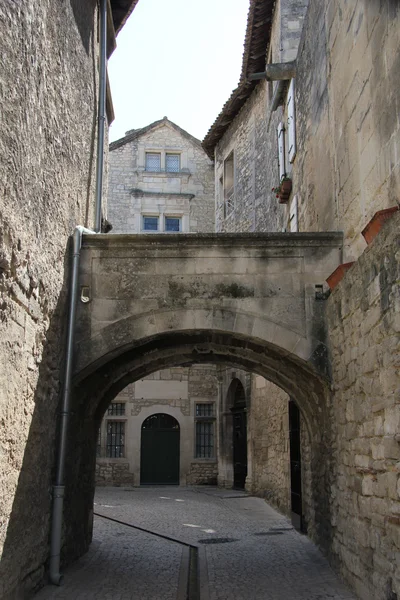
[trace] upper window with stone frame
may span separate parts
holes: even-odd
[[[178,152],[169,152],[162,151],[158,152],[145,152],[145,171],[151,172],[155,172],[178,173],[181,171],[181,154]]]
[[[224,217],[228,216],[232,213],[234,209],[235,193],[235,179],[234,156],[234,151],[232,151],[224,161],[223,189],[224,193]]]
[[[160,172],[161,170],[161,153],[150,152],[146,152],[145,159],[146,159],[145,166],[145,171]]]
[[[166,153],[165,160],[165,168],[166,172],[171,172],[173,173],[180,172],[180,154],[176,153]]]

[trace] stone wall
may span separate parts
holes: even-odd
[[[366,247],[361,232],[376,211],[397,205],[400,197],[400,124],[398,118],[399,93],[394,82],[400,78],[400,68],[397,51],[400,41],[400,6],[396,0],[348,2],[344,0],[312,0],[301,2],[282,0],[276,4],[270,43],[266,58],[267,62],[292,61],[298,53],[295,84],[296,104],[297,154],[292,164],[287,161],[285,172],[292,178],[293,186],[290,202],[281,206],[271,189],[279,183],[277,132],[278,123],[282,122],[286,129],[284,136],[288,143],[287,84],[283,92],[282,105],[275,112],[271,112],[271,102],[278,83],[260,82],[216,147],[216,225],[218,231],[278,231],[285,230],[314,231],[343,230],[345,234],[344,261],[355,260]],[[233,149],[235,156],[235,208],[228,216],[224,216],[224,200],[220,179],[223,173],[223,162]],[[297,228],[290,229],[290,216],[298,213]]]
[[[280,204],[271,190],[279,184],[277,140],[278,125],[284,118],[284,111],[281,105],[276,111],[272,111],[272,101],[278,82],[268,82],[262,81],[257,86],[249,99],[235,118],[215,149],[216,199],[216,231],[281,231],[286,230],[289,216],[286,207]],[[270,43],[266,53],[266,63],[274,63],[290,61],[296,58],[308,0],[279,0],[275,5]],[[233,150],[235,161],[235,195],[233,212],[225,214],[223,187],[220,182],[224,169],[224,161]]]
[[[326,303],[332,353],[334,396],[332,419],[337,425],[336,445],[332,449],[336,463],[336,477],[331,493],[333,537],[332,550],[344,577],[352,585],[363,600],[386,600],[400,597],[400,578],[396,558],[400,551],[400,338],[400,215],[394,217],[348,272]]]
[[[276,131],[278,120],[277,113],[273,113],[269,124],[265,116],[269,114],[266,82],[262,82],[257,86],[252,95],[215,149],[216,201],[216,230],[222,232],[281,231],[284,226],[285,209],[277,203],[271,189],[275,182],[279,179],[276,146]],[[224,169],[224,161],[233,150],[234,154],[235,168],[235,184],[234,207],[231,213],[225,215],[223,187],[220,182]]]
[[[114,461],[109,460],[107,461],[96,461],[96,481],[97,485],[108,486],[131,485],[135,485],[134,474],[129,471],[129,462],[122,459],[114,459]]]
[[[214,232],[214,174],[213,165],[197,140],[188,135],[181,134],[178,127],[174,127],[166,118],[157,125],[128,142],[115,148],[111,144],[109,175],[108,215],[113,227],[113,233],[140,233],[142,228],[141,215],[159,213],[162,220],[163,215],[182,215],[183,230],[187,232]],[[180,154],[181,173],[145,172],[145,151],[161,152],[176,152]]]
[[[281,511],[290,515],[290,469],[288,403],[290,398],[284,391],[262,377],[254,375],[252,381],[251,409],[249,420],[249,433],[252,456],[252,493],[263,496]]]
[[[199,463],[193,462],[191,465],[190,471],[187,476],[186,481],[187,485],[210,485],[214,486],[217,485],[218,473],[218,466],[217,462],[213,462],[205,462]]]
[[[297,66],[296,89],[298,152],[294,165],[293,180],[294,190],[298,197],[300,230],[343,230],[345,234],[345,262],[358,257],[365,247],[361,232],[376,211],[397,205],[400,195],[400,137],[398,80],[400,76],[399,46],[400,42],[400,6],[397,0],[348,2],[344,0],[310,0]]]
[[[43,566],[47,557],[52,478],[59,393],[60,361],[64,345],[66,280],[69,255],[66,251],[68,239],[75,224],[93,225],[94,165],[93,149],[95,145],[97,20],[95,1],[58,3],[51,0],[15,2],[0,0],[2,74],[0,85],[0,107],[2,118],[0,145],[0,224],[0,342],[1,346],[0,397],[2,453],[0,459],[0,545],[2,549],[0,572],[0,598],[22,597],[40,581],[44,573]]]
[[[291,509],[290,451],[288,403],[290,398],[282,389],[260,376],[252,375],[251,407],[248,430],[250,439],[249,446],[251,454],[251,486],[249,490],[258,496],[262,496],[284,514],[291,515]],[[305,532],[311,527],[310,534],[314,534],[312,530],[315,519],[312,497],[311,466],[311,450],[309,433],[305,419],[300,415],[301,474],[302,486],[302,526]]]

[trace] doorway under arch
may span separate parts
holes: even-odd
[[[146,418],[143,423],[141,429],[141,440],[140,481],[141,485],[179,485],[180,459],[180,429],[178,421],[172,416],[164,413],[156,413]]]

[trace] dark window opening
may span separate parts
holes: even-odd
[[[224,162],[224,207],[225,217],[230,215],[234,208],[234,198],[235,192],[234,187],[234,154],[233,150]]]
[[[177,217],[165,217],[165,231],[168,232],[180,232],[181,230],[181,219]]]
[[[121,416],[125,415],[125,403],[113,403],[109,406],[107,415],[119,416]]]
[[[195,416],[196,420],[195,427],[195,458],[205,458],[207,459],[214,458],[214,432],[215,428],[214,403],[196,403],[195,408]]]
[[[143,230],[146,231],[158,231],[158,217],[156,216],[157,217],[144,216],[143,219]]]
[[[124,447],[125,427],[125,423],[120,421],[107,421],[107,431],[106,454],[106,458],[120,458],[124,457]]]

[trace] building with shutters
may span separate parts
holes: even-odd
[[[106,412],[99,431],[97,451],[96,480],[99,485],[132,484],[216,484],[218,468],[218,441],[217,430],[219,387],[215,365],[196,365],[190,368],[178,367],[159,371],[126,387],[115,399]],[[108,207],[108,218],[113,227],[113,233],[157,234],[207,232],[214,232],[214,175],[213,164],[197,139],[165,117],[141,129],[128,131],[124,137],[110,144]]]
[[[399,598],[400,590],[399,572],[394,558],[399,548],[399,355],[399,312],[398,275],[399,271],[400,125],[398,117],[400,64],[398,59],[400,7],[398,1],[294,0],[251,0],[240,79],[203,141],[203,146],[216,165],[216,230],[220,232],[343,232],[342,264],[315,288],[315,301],[326,318],[324,334],[331,369],[332,421],[320,433],[326,438],[331,434],[332,464],[336,472],[326,498],[330,513],[329,527],[318,532],[313,526],[310,430],[305,415],[285,391],[259,375],[226,369],[221,378],[221,406],[230,405],[232,376],[243,378],[246,384],[246,419],[223,410],[225,458],[220,460],[219,483],[232,481],[229,449],[231,428],[242,427],[247,439],[247,461],[246,490],[265,497],[283,512],[292,516],[293,524],[324,544],[331,562],[362,599]],[[279,328],[280,317],[276,314],[274,321]],[[267,280],[271,295],[276,293]]]

